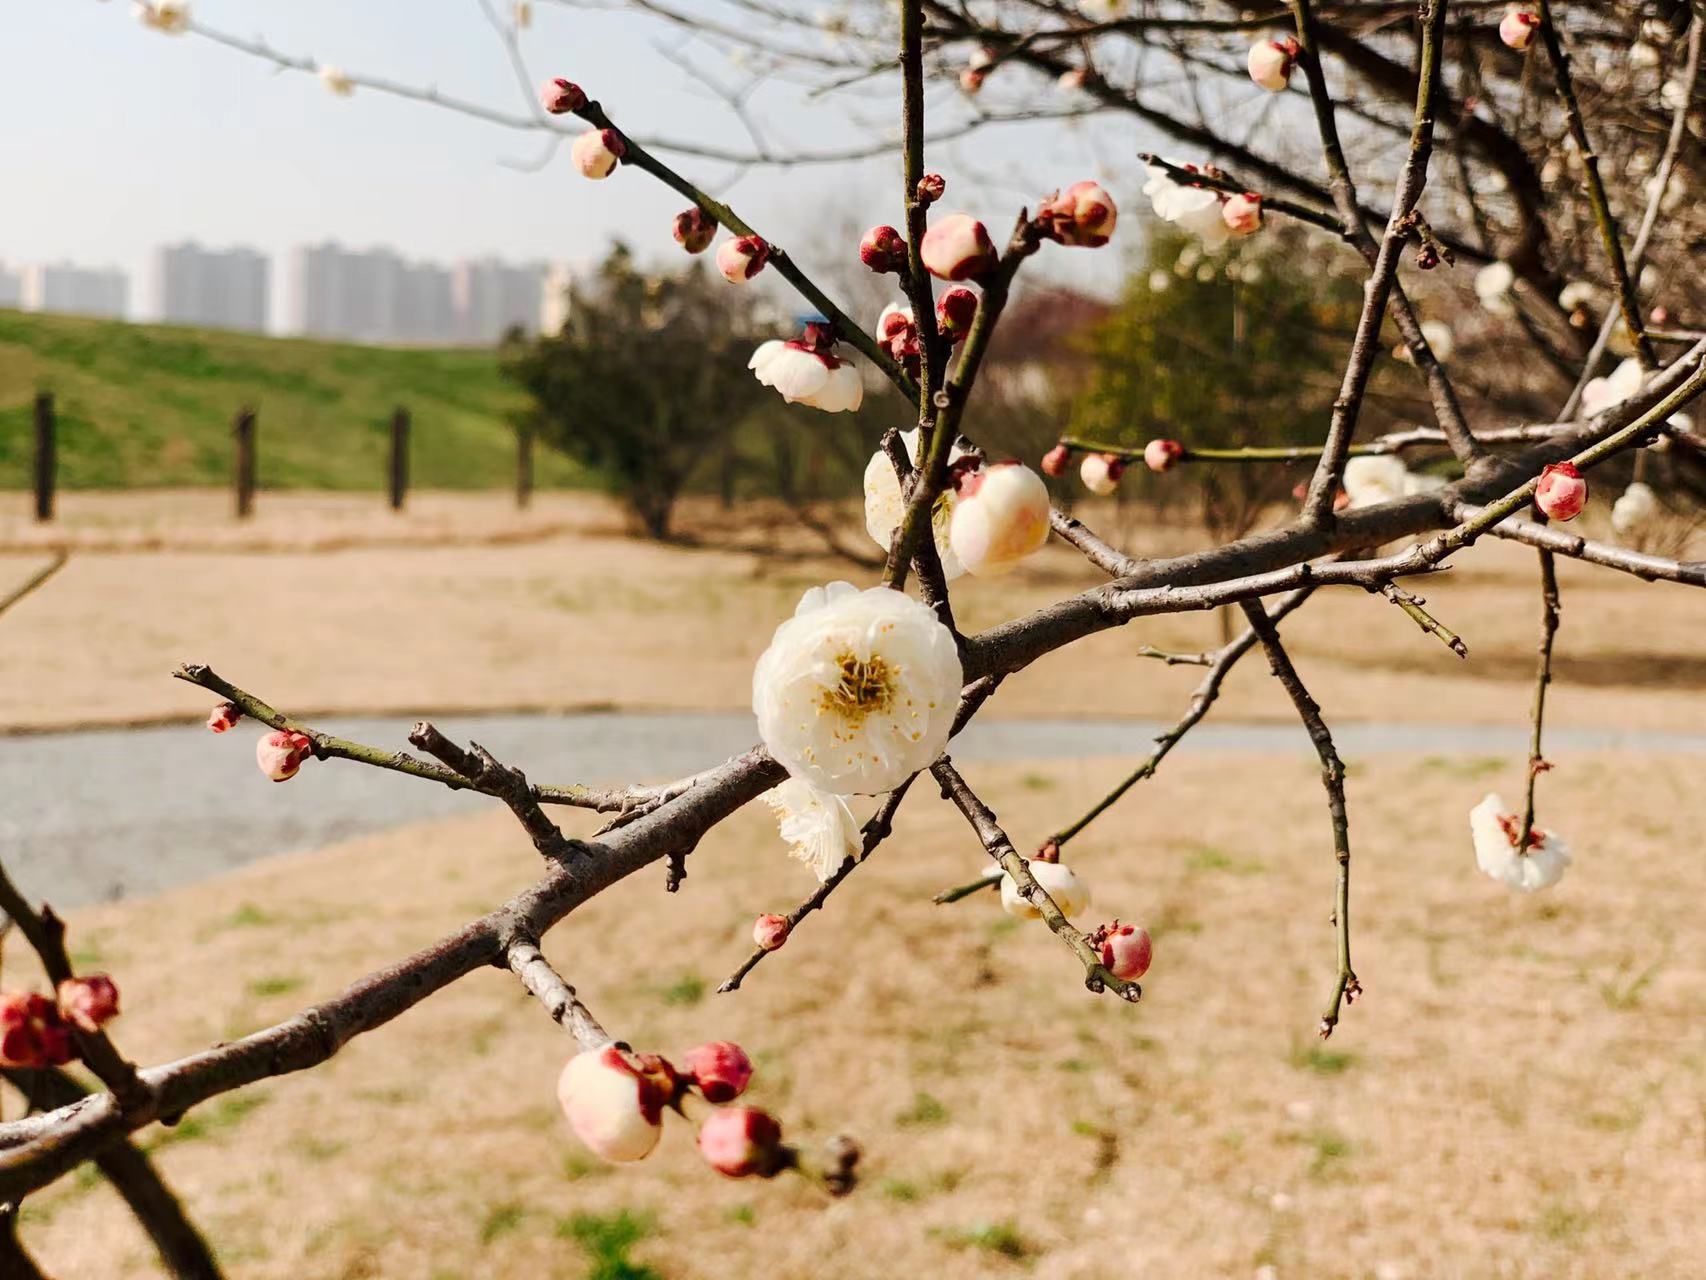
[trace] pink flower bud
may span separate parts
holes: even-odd
[[[626,151],[626,144],[614,129],[595,129],[579,134],[571,146],[571,159],[583,176],[592,179],[603,179],[611,174]]]
[[[1552,520],[1569,521],[1580,513],[1586,502],[1588,489],[1586,481],[1573,463],[1567,461],[1544,466],[1539,479],[1535,495],[1535,504]]]
[[[1183,447],[1178,441],[1167,439],[1154,439],[1146,444],[1143,455],[1146,466],[1155,473],[1167,472],[1183,453]]]
[[[1065,444],[1057,444],[1043,456],[1040,466],[1044,474],[1057,478],[1064,475],[1071,459],[1071,450]]]
[[[718,270],[730,283],[744,283],[763,269],[769,259],[770,251],[768,244],[761,238],[754,235],[726,241],[718,248],[715,260]]]
[[[1514,10],[1506,13],[1499,23],[1498,31],[1501,41],[1509,48],[1520,51],[1527,49],[1531,44],[1539,24],[1538,16],[1532,12],[1524,10]]]
[[[304,761],[312,756],[312,741],[304,734],[287,730],[274,730],[257,741],[257,763],[263,774],[277,783],[294,777]]]
[[[702,1124],[698,1139],[699,1152],[710,1166],[727,1177],[771,1176],[781,1168],[781,1127],[766,1111],[750,1107],[727,1107],[714,1111]]]
[[[63,1065],[71,1061],[74,1055],[70,1030],[54,1002],[36,993],[20,992],[0,992],[0,1067],[39,1068]]]
[[[954,287],[944,292],[937,302],[938,329],[955,342],[962,341],[968,334],[976,315],[979,303],[977,295],[969,289],[962,287]]]
[[[1039,846],[1032,860],[1048,863],[1058,863],[1060,858],[1060,848],[1058,842],[1053,839],[1049,839]]]
[[[1101,963],[1117,978],[1127,981],[1139,979],[1146,973],[1152,961],[1153,945],[1150,935],[1143,928],[1114,921],[1093,931],[1088,940],[1092,946],[1099,949]]]
[[[1113,199],[1100,185],[1092,181],[1080,181],[1045,198],[1039,205],[1036,221],[1042,234],[1066,246],[1097,247],[1107,244],[1115,229],[1117,212]]]
[[[712,216],[695,206],[681,212],[675,217],[673,233],[675,239],[689,254],[698,254],[707,249],[714,239],[718,224]]]
[[[544,81],[539,90],[539,99],[544,110],[554,115],[571,113],[586,105],[586,96],[579,86],[565,79],[555,78]]]
[[[916,336],[916,327],[915,318],[910,308],[897,304],[889,304],[879,316],[878,329],[878,336],[885,344],[909,336]]]
[[[774,951],[780,949],[788,938],[791,928],[787,917],[775,914],[765,914],[757,917],[753,929],[753,938],[756,945],[766,951]]]
[[[1125,465],[1121,459],[1111,454],[1088,453],[1080,466],[1080,479],[1090,492],[1099,496],[1110,496],[1117,490]]]
[[[708,1101],[719,1104],[729,1101],[743,1093],[753,1074],[753,1067],[749,1058],[739,1046],[731,1042],[719,1041],[700,1045],[688,1052],[684,1061],[684,1071]]]
[[[864,234],[859,247],[860,260],[868,269],[879,274],[903,272],[907,266],[907,243],[896,228],[881,224],[870,229]]]
[[[935,173],[926,173],[920,179],[917,185],[915,194],[918,202],[927,206],[941,199],[945,192],[945,180],[942,175]]]
[[[980,92],[986,76],[982,70],[968,66],[959,73],[959,85],[966,94],[974,95]]]
[[[1271,92],[1283,91],[1288,85],[1300,48],[1296,39],[1289,35],[1280,38],[1256,42],[1249,51],[1247,65],[1250,78],[1259,86]]]
[[[1261,229],[1263,223],[1262,196],[1258,193],[1249,192],[1230,196],[1221,206],[1222,221],[1234,236],[1247,236]]]
[[[655,1055],[626,1053],[614,1043],[570,1057],[560,1076],[557,1088],[558,1101],[572,1129],[587,1147],[606,1160],[633,1161],[645,1157],[655,1146],[661,1133],[663,1108],[674,1099],[676,1076],[667,1062]]]
[[[928,229],[919,248],[923,264],[930,273],[944,280],[957,281],[974,278],[987,272],[996,265],[998,255],[983,224],[965,213],[954,213],[938,220]]]
[[[1092,74],[1086,67],[1074,67],[1064,72],[1057,78],[1056,87],[1065,92],[1075,92],[1083,89],[1091,82]]]
[[[59,1010],[66,1020],[87,1032],[93,1032],[119,1014],[119,993],[115,983],[107,975],[99,974],[85,977],[67,979],[59,984],[57,993]]]
[[[1047,489],[1037,473],[1017,462],[1004,462],[966,473],[962,478],[949,529],[950,546],[967,571],[976,576],[999,576],[1044,546],[1050,529],[1050,507]]]
[[[222,702],[211,711],[206,722],[207,728],[214,733],[224,733],[233,727],[241,717],[241,711],[232,703]]]

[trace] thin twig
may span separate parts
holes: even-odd
[[[1459,636],[1441,623],[1423,607],[1426,600],[1389,581],[1380,588],[1380,593],[1406,613],[1424,633],[1434,635],[1461,659],[1467,659],[1469,655],[1467,645]]]
[[[1542,735],[1547,691],[1552,678],[1551,670],[1554,641],[1560,622],[1560,597],[1553,554],[1545,549],[1538,552],[1542,614],[1541,638],[1538,645],[1535,687],[1531,710],[1531,734],[1522,825],[1518,828],[1524,849],[1534,826],[1536,785],[1539,774],[1550,767],[1543,757]]]
[[[4,613],[26,597],[44,585],[62,569],[69,559],[69,553],[62,549],[57,551],[49,564],[33,575],[17,588],[0,598],[0,615]]]

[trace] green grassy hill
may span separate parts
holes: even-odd
[[[251,403],[258,411],[258,480],[263,488],[375,489],[383,486],[390,414],[400,404],[412,413],[411,483],[418,487],[495,488],[512,484],[515,450],[510,418],[522,399],[501,377],[493,352],[483,350],[393,349],[0,310],[0,488],[27,488],[32,448],[31,405],[38,388],[54,392],[59,430],[59,482],[66,489],[220,485],[228,483],[232,467],[231,420],[240,403]],[[582,470],[553,451],[538,449],[534,463],[540,487],[584,484]]]

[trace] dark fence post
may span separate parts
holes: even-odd
[[[256,413],[249,405],[239,409],[233,424],[233,432],[235,439],[235,469],[234,473],[235,515],[240,519],[251,517],[256,483],[256,462],[255,443]]]
[[[390,427],[389,502],[392,509],[400,511],[404,505],[408,484],[408,448],[410,428],[410,415],[406,408],[398,407],[392,417]]]
[[[534,486],[533,457],[533,432],[529,425],[518,425],[517,430],[517,461],[515,487],[516,506],[520,509],[525,509],[529,506]]]
[[[33,482],[36,519],[41,522],[51,521],[54,513],[56,473],[55,422],[53,397],[51,392],[42,391],[37,393],[34,404],[34,455]]]

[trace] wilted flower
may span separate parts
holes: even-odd
[[[776,388],[789,403],[800,403],[829,412],[851,411],[860,408],[863,396],[863,383],[857,368],[835,354],[835,343],[827,326],[813,323],[806,326],[801,338],[787,341],[773,340],[763,343],[754,353],[748,364],[761,384]]]
[[[695,205],[678,214],[674,220],[673,233],[675,239],[689,254],[700,254],[713,242],[718,226],[716,219]]]
[[[1050,530],[1050,502],[1045,484],[1035,472],[1016,461],[986,466],[962,476],[949,530],[952,551],[966,570],[975,576],[996,576],[1006,573],[1045,544]]]
[[[1650,529],[1661,513],[1654,489],[1644,482],[1635,481],[1628,486],[1613,504],[1611,511],[1611,523],[1614,531],[1621,537],[1639,537]]]
[[[1301,46],[1293,36],[1288,36],[1260,41],[1252,45],[1247,56],[1247,66],[1250,77],[1257,85],[1271,92],[1280,92],[1287,88]]]
[[[1513,9],[1505,14],[1498,25],[1498,33],[1501,40],[1507,47],[1519,51],[1526,50],[1530,45],[1538,28],[1539,22],[1537,15],[1530,11],[1521,9]]]
[[[214,707],[210,713],[205,726],[213,733],[224,733],[233,727],[241,718],[241,710],[229,702],[222,702]]]
[[[1478,866],[1483,873],[1515,890],[1531,892],[1551,887],[1558,882],[1570,861],[1569,849],[1555,833],[1534,829],[1521,839],[1521,816],[1507,810],[1500,795],[1490,793],[1470,812],[1470,828]]]
[[[188,29],[191,16],[189,3],[185,0],[138,0],[135,9],[136,16],[144,26],[169,34],[181,34]]]
[[[886,552],[904,517],[905,501],[893,463],[885,451],[880,449],[871,456],[864,475],[865,514],[867,530],[875,543]],[[944,577],[951,581],[966,572],[951,544],[950,529],[958,495],[950,487],[938,495],[932,510],[932,531]],[[900,437],[914,466],[919,464],[919,431],[915,430],[900,432]],[[950,465],[966,455],[957,443],[950,447],[949,459]]]
[[[667,1062],[653,1054],[626,1054],[614,1043],[570,1057],[558,1080],[558,1102],[575,1134],[593,1151],[606,1160],[622,1162],[638,1160],[651,1153],[661,1134],[663,1108],[674,1098],[676,1076]]]
[[[920,246],[920,253],[923,264],[930,273],[944,280],[959,281],[978,277],[994,267],[998,259],[998,255],[983,224],[965,213],[955,213],[936,220],[927,231]]]
[[[1579,514],[1585,504],[1588,492],[1587,482],[1573,462],[1565,461],[1544,466],[1538,481],[1534,500],[1537,507],[1554,521],[1569,521]]]
[[[750,1107],[725,1107],[712,1112],[702,1124],[698,1139],[699,1152],[710,1166],[727,1177],[739,1178],[755,1175],[768,1177],[779,1171],[781,1164],[781,1129],[779,1123],[765,1111]]]
[[[1231,233],[1222,216],[1220,194],[1208,188],[1183,184],[1175,180],[1166,169],[1151,164],[1148,168],[1149,178],[1142,193],[1150,198],[1156,215],[1199,237],[1205,247],[1212,250],[1224,244]],[[1194,166],[1178,166],[1192,171]]]
[[[1170,470],[1183,453],[1183,447],[1177,440],[1157,438],[1150,441],[1146,444],[1143,455],[1146,466],[1153,472],[1161,473]]]
[[[765,793],[764,799],[777,820],[781,837],[790,844],[792,855],[807,865],[821,881],[826,881],[850,857],[856,857],[863,846],[859,825],[841,796],[824,792],[802,778],[791,778]]]
[[[119,1014],[119,993],[115,983],[107,975],[97,974],[84,977],[68,978],[60,983],[56,993],[60,1012],[67,1021],[91,1034]]]
[[[1069,917],[1080,914],[1089,907],[1091,895],[1088,885],[1065,865],[1057,862],[1031,861],[1028,865],[1032,877],[1054,902],[1063,914]],[[1033,919],[1041,917],[1042,911],[1021,893],[1016,881],[1009,875],[1003,873],[1000,885],[1002,907],[1008,914],[1023,918]]]
[[[881,586],[862,591],[847,582],[835,582],[805,592],[792,618],[782,623],[753,672],[753,707],[765,747],[790,773],[836,795],[886,793],[940,756],[950,734],[964,675],[953,636],[930,608],[896,590]]]
[[[870,270],[880,274],[905,272],[907,265],[907,242],[897,229],[891,226],[881,225],[869,229],[862,238],[859,247],[859,259]]]
[[[587,100],[585,94],[577,84],[561,78],[553,78],[543,81],[539,91],[539,100],[544,110],[551,114],[564,114],[573,112],[585,105]]]
[[[1036,221],[1043,235],[1066,246],[1095,247],[1106,245],[1114,232],[1117,220],[1117,209],[1111,196],[1097,183],[1087,180],[1078,182],[1043,199],[1037,210]]]
[[[708,1101],[718,1104],[727,1102],[743,1093],[753,1074],[753,1067],[749,1057],[737,1044],[727,1041],[718,1041],[700,1045],[688,1051],[683,1060],[683,1071]]]
[[[583,176],[592,179],[603,179],[611,174],[626,151],[626,144],[615,129],[592,129],[577,136],[571,146],[571,159]]]
[[[1125,467],[1124,461],[1115,455],[1104,453],[1087,453],[1080,465],[1080,478],[1086,489],[1098,496],[1110,496],[1116,492]]]
[[[715,259],[719,271],[730,283],[743,283],[759,273],[767,263],[770,252],[768,244],[759,236],[746,236],[726,241],[718,248]]]
[[[335,96],[348,97],[354,92],[354,85],[347,74],[337,67],[329,65],[321,65],[316,72],[324,87]]]
[[[312,754],[312,740],[300,732],[285,730],[273,730],[258,740],[256,751],[258,766],[267,777],[277,783],[293,778],[303,764]]]
[[[38,1069],[50,1066],[61,1066],[71,1061],[74,1055],[70,1030],[54,1001],[33,992],[0,992],[0,1067]]]
[[[1221,208],[1222,219],[1230,233],[1237,237],[1249,236],[1262,228],[1263,222],[1262,196],[1258,193],[1248,192],[1228,196]]]

